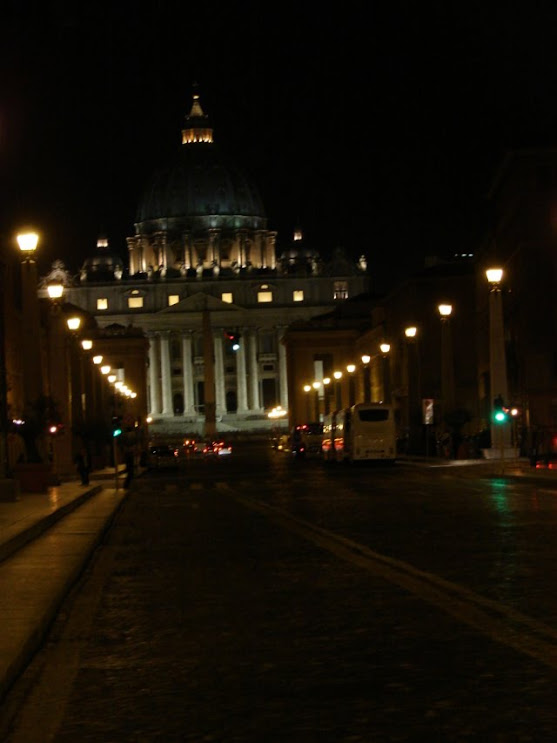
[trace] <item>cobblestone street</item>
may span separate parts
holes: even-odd
[[[42,717],[49,720],[49,704],[59,707],[51,739],[57,743],[124,741],[243,741],[302,742],[447,740],[554,741],[557,725],[555,705],[555,670],[488,637],[401,588],[321,548],[235,499],[234,488],[222,482],[195,489],[144,482],[125,503],[106,545],[91,568],[82,591],[64,610],[42,655],[43,668],[36,681],[34,713],[11,741],[49,739],[29,736]],[[72,663],[60,669],[52,663],[52,653],[66,659],[69,647],[80,649]],[[67,700],[58,689],[61,674],[69,674]]]

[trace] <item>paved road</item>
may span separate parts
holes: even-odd
[[[280,455],[247,463],[241,456],[227,461],[197,462],[184,472],[153,475],[137,482],[77,593],[67,603],[48,642],[16,692],[27,699],[9,742],[30,741],[244,741],[295,742],[464,740],[499,741],[554,741],[557,734],[556,688],[557,642],[553,588],[557,493],[550,484],[535,485],[416,469],[325,468],[320,462],[295,463]]]

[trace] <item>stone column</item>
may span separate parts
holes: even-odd
[[[173,414],[172,390],[170,352],[169,338],[170,334],[169,331],[163,331],[160,336],[161,350],[161,372],[162,394],[162,414],[169,416]]]
[[[250,409],[256,411],[260,410],[259,376],[257,358],[257,330],[255,329],[250,332],[248,339],[249,345],[248,354],[250,393]]]
[[[213,229],[209,229],[209,256],[211,264],[220,267],[220,244],[219,242],[220,230],[216,228],[211,228]]]
[[[149,387],[150,415],[159,415],[161,411],[160,383],[159,339],[157,334],[151,333],[149,336]]]
[[[215,373],[215,385],[216,415],[222,415],[226,413],[225,382],[222,331],[215,334],[214,339]]]
[[[215,365],[213,335],[209,310],[205,308],[202,315],[203,331],[204,382],[205,418],[204,435],[208,438],[213,438],[217,433],[216,420],[215,383]]]
[[[184,397],[184,416],[191,416],[195,414],[194,379],[192,353],[192,341],[191,332],[183,333],[182,340],[183,395]]]
[[[241,343],[236,356],[236,373],[237,395],[237,413],[244,414],[248,412],[247,380],[246,365],[246,351],[245,342],[247,342],[247,335],[245,329],[242,332],[245,341]]]
[[[288,396],[287,373],[286,348],[282,343],[282,338],[284,334],[284,328],[279,328],[277,331],[277,339],[279,363],[279,390],[280,404],[284,411],[288,410]]]
[[[187,231],[183,233],[183,241],[184,261],[185,269],[188,270],[192,267],[192,257],[191,236],[191,232]]]

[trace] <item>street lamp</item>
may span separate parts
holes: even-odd
[[[321,381],[315,381],[311,384],[315,392],[315,416],[314,420],[319,423],[320,419],[320,412],[319,407],[320,409],[319,398],[319,391],[321,388]]]
[[[324,377],[322,382],[324,390],[324,415],[328,415],[330,411],[329,386],[332,378],[328,377]]]
[[[492,400],[500,399],[504,406],[508,405],[508,388],[504,334],[504,328],[501,283],[503,276],[503,269],[499,267],[493,267],[486,270],[486,277],[490,285],[489,304],[489,349],[490,371],[490,391]],[[510,426],[500,423],[495,428],[493,419],[491,425],[492,436],[491,445],[492,451],[496,449],[496,445],[494,433],[497,429],[498,446],[503,459],[506,447],[510,447]]]
[[[24,256],[24,260],[29,261],[33,261],[39,238],[38,234],[33,231],[28,232],[17,234],[17,240],[20,250]]]
[[[67,325],[70,331],[74,332],[78,331],[81,324],[81,318],[78,316],[73,316],[67,319]]]
[[[361,358],[363,366],[363,396],[364,402],[370,402],[371,398],[371,385],[370,368],[371,356],[367,354],[363,354]]]
[[[357,367],[353,364],[347,364],[346,370],[349,375],[349,407],[353,406],[355,403],[355,380],[354,373]]]
[[[307,384],[302,388],[306,394],[306,421],[309,422],[311,418],[311,405],[309,393],[312,391],[312,385]]]
[[[38,234],[33,231],[26,231],[18,234],[16,238],[22,257],[21,269],[22,283],[22,319],[25,342],[22,346],[23,360],[24,401],[26,405],[33,404],[43,393],[43,385],[42,368],[40,363],[41,353],[41,329],[37,286],[38,282],[35,255],[39,240]]]
[[[414,326],[407,326],[405,330],[407,358],[407,416],[408,438],[408,452],[414,451],[414,443],[417,438],[417,426],[419,422],[419,403],[421,392],[420,370],[419,357],[417,342],[417,328]]]
[[[57,282],[53,282],[48,284],[47,288],[47,292],[49,297],[53,302],[55,306],[59,306],[58,301],[62,298],[64,291],[64,285]]]
[[[334,371],[333,375],[335,382],[334,381],[335,395],[335,401],[336,409],[339,410],[342,408],[342,395],[341,384],[340,379],[341,381],[343,375],[341,371]]]
[[[389,356],[391,348],[390,344],[386,342],[382,342],[379,347],[382,355],[382,366],[383,388],[383,401],[387,404],[391,404],[391,390],[390,375]]]
[[[442,419],[445,419],[447,415],[454,407],[454,373],[452,353],[452,342],[450,328],[450,319],[453,309],[452,305],[448,303],[442,303],[437,306],[441,321],[441,377],[442,399]]]

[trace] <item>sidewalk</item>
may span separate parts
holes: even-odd
[[[91,555],[100,542],[127,494],[123,487],[123,477],[120,470],[119,487],[117,491],[114,468],[92,473],[90,484],[84,487],[79,480],[65,482],[41,494],[22,493],[18,501],[0,502],[0,639],[0,705],[10,687],[24,669],[40,646],[64,599],[81,574]]]
[[[534,482],[544,481],[557,483],[557,462],[551,462],[547,464],[540,462],[535,467],[530,464],[530,460],[526,458],[503,460],[470,459],[454,460],[435,457],[428,458],[419,456],[405,455],[399,455],[396,461],[400,463],[406,463],[424,467],[449,469],[455,474],[461,474],[471,476],[517,478]]]

